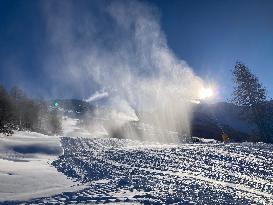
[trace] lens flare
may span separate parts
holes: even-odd
[[[212,88],[202,88],[199,93],[199,98],[202,99],[206,99],[212,97],[214,93]]]

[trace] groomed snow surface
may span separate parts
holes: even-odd
[[[73,131],[66,132],[66,137],[50,137],[34,133],[18,132],[12,136],[0,138],[0,197],[3,204],[91,204],[95,203],[124,204],[237,204],[273,204],[273,146],[268,144],[236,143],[227,144],[217,143],[209,143],[173,145],[162,145],[155,143],[142,143],[137,141],[105,138],[75,137],[69,137],[69,132],[78,133]]]

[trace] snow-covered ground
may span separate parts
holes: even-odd
[[[63,132],[63,136],[66,137],[84,137],[89,138],[87,137],[92,137],[92,138],[96,136],[105,137],[107,134],[106,130],[105,130],[100,122],[92,121],[94,122],[90,123],[90,126],[88,130],[83,127],[84,126],[79,126],[79,119],[71,118],[67,117],[63,117],[62,124]]]
[[[36,133],[26,132],[15,132],[15,134],[11,136],[0,135],[0,203],[4,201],[24,200],[53,195],[66,191],[71,191],[79,189],[76,183],[69,179],[64,175],[56,170],[50,163],[58,158],[57,157],[63,153],[63,151],[60,145],[60,138],[56,136],[48,136]]]
[[[80,191],[64,193],[31,201],[27,203],[89,203],[118,203],[122,202],[131,203],[162,204],[170,204],[174,203],[185,204],[273,204],[273,146],[265,144],[253,144],[249,143],[237,144],[223,144],[219,143],[205,144],[162,145],[154,143],[145,144],[137,141],[103,138],[62,138],[62,145],[65,153],[52,163],[58,170],[73,179],[88,186]]]
[[[124,204],[256,204],[273,205],[273,145],[261,143],[235,143],[225,144],[214,141],[201,140],[200,144],[163,144],[102,137],[94,138],[85,130],[78,127],[76,119],[67,118],[63,123],[64,131],[64,137],[50,136],[27,132],[17,132],[12,136],[0,136],[0,198],[2,202],[20,204],[91,204],[95,203]],[[13,203],[9,200],[18,200]]]

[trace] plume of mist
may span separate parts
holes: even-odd
[[[110,95],[106,92],[99,92],[97,91],[87,99],[84,101],[89,102],[90,102],[98,100],[109,96]]]
[[[173,52],[168,47],[166,39],[160,27],[160,15],[158,10],[150,4],[138,1],[93,1],[91,6],[89,1],[55,1],[46,3],[44,7],[46,16],[51,52],[47,59],[46,70],[56,81],[56,92],[76,92],[91,102],[102,97],[107,97],[112,111],[107,113],[111,118],[111,127],[121,126],[119,122],[137,121],[141,119],[141,123],[154,127],[158,131],[156,136],[142,132],[140,137],[137,133],[126,133],[129,138],[149,139],[166,142],[177,142],[177,136],[166,136],[166,131],[176,133],[180,135],[190,135],[191,101],[198,98],[199,88],[203,87],[201,79],[195,75],[185,61],[177,59]]]

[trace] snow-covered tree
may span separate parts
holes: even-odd
[[[269,108],[267,101],[267,93],[265,87],[260,83],[258,79],[249,69],[246,65],[238,61],[235,66],[233,71],[234,87],[233,93],[232,100],[235,104],[242,107],[242,117],[256,124],[258,130],[258,135],[257,140],[261,140],[265,142],[269,142],[273,133],[272,119],[272,114]]]

